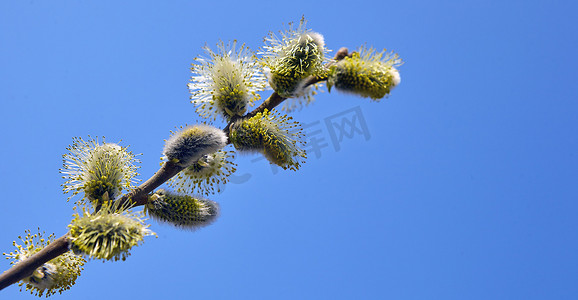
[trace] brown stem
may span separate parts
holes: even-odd
[[[341,47],[337,52],[334,58],[334,60],[338,61],[339,60],[344,59],[346,57],[350,56],[349,52],[348,54],[348,49],[345,47]]]
[[[168,162],[164,163],[160,169],[150,178],[145,182],[130,192],[124,195],[117,200],[119,207],[124,207],[126,206],[130,208],[146,204],[148,199],[148,194],[174,176],[179,172],[185,168],[179,166],[169,160]]]
[[[1,290],[29,276],[31,276],[34,271],[45,263],[65,253],[69,250],[69,244],[68,235],[64,235],[51,243],[46,247],[33,255],[23,260],[1,274],[0,275],[0,290]]]

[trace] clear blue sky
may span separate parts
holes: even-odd
[[[323,34],[330,49],[366,45],[394,50],[406,61],[400,69],[403,83],[381,103],[333,92],[320,94],[315,104],[292,116],[310,126],[311,133],[328,146],[311,153],[302,170],[273,172],[267,162],[251,155],[238,158],[238,177],[221,194],[210,197],[221,204],[222,215],[214,225],[195,232],[185,232],[151,221],[158,238],[148,238],[126,262],[89,262],[75,286],[57,299],[578,299],[578,99],[576,89],[578,62],[578,8],[574,1],[285,1],[121,1],[60,1],[4,0],[0,4],[0,179],[3,195],[0,217],[0,252],[12,251],[12,241],[27,228],[64,234],[73,210],[61,191],[61,157],[74,136],[105,136],[142,154],[142,180],[156,172],[164,140],[174,127],[199,121],[188,98],[189,67],[203,45],[236,39],[257,50],[264,36],[305,15],[311,28]],[[367,126],[334,143],[326,120],[346,126],[355,117]],[[0,292],[0,299],[25,299],[33,297],[14,286]],[[8,260],[0,261],[1,270],[8,268]]]

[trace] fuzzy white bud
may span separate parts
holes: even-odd
[[[204,155],[213,153],[226,146],[228,138],[222,130],[208,125],[197,125],[187,127],[173,135],[166,143],[163,152],[164,156],[169,160],[174,162],[183,167],[188,167],[194,163]]]

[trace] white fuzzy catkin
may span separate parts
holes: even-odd
[[[261,64],[249,49],[244,44],[237,48],[237,41],[227,43],[219,42],[217,51],[213,51],[208,47],[204,47],[209,57],[197,57],[191,69],[193,75],[188,86],[191,93],[191,101],[197,108],[197,112],[201,117],[212,119],[222,116],[228,120],[234,116],[242,116],[246,111],[248,106],[252,106],[254,101],[261,99],[257,92],[265,90],[267,80],[263,74]]]
[[[196,125],[187,127],[176,133],[168,140],[166,142],[163,152],[164,156],[170,161],[177,163],[180,167],[187,167],[193,164],[204,155],[216,152],[227,145],[227,136],[222,130],[208,125]]]

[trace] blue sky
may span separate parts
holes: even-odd
[[[0,216],[0,251],[12,252],[12,242],[28,228],[64,235],[73,210],[60,189],[62,157],[74,136],[105,136],[110,143],[119,141],[141,155],[141,180],[157,171],[164,141],[175,127],[200,121],[188,99],[189,66],[204,46],[235,39],[257,50],[266,34],[306,15],[309,27],[324,35],[328,48],[371,46],[397,51],[406,63],[400,68],[402,84],[380,103],[335,92],[319,94],[314,104],[291,116],[309,126],[315,137],[328,145],[310,154],[307,162],[299,172],[274,170],[256,155],[239,156],[237,178],[220,194],[210,197],[221,204],[221,216],[216,223],[193,233],[150,221],[159,238],[149,238],[124,262],[89,262],[75,286],[57,299],[321,299],[576,299],[578,295],[578,202],[577,94],[574,81],[577,77],[578,5],[571,1],[315,1],[265,2],[205,1],[23,1],[3,0],[0,4],[0,134],[0,180],[4,194]],[[353,131],[336,144],[327,123],[345,125],[355,117],[366,125],[366,130]],[[1,299],[24,299],[33,297],[13,286],[0,292]],[[8,260],[1,260],[0,268],[8,269]]]

